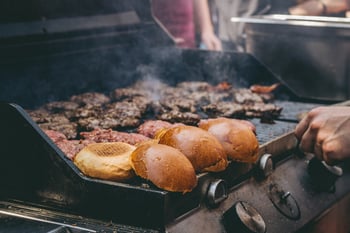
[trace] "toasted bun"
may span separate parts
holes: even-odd
[[[125,181],[131,178],[135,175],[129,161],[131,153],[136,147],[126,143],[120,142],[111,142],[107,143],[96,143],[88,145],[81,150],[74,158],[74,163],[82,172],[84,174],[90,177],[98,178],[107,180],[118,181]]]
[[[199,123],[199,127],[206,130],[217,138],[222,144],[227,154],[229,159],[236,161],[252,163],[256,162],[258,158],[258,154],[259,144],[255,134],[253,131],[255,129],[251,124],[246,121],[224,118],[217,118],[215,119],[203,120]]]
[[[194,168],[188,159],[179,150],[165,145],[157,144],[143,144],[133,151],[130,158],[131,164],[137,175],[145,179],[149,180],[158,187],[165,190],[175,192],[183,192],[181,193],[190,192],[197,184],[197,179]]]
[[[205,171],[216,172],[225,170],[228,164],[227,156],[223,147],[219,141],[212,135],[206,131],[197,127],[191,126],[181,125],[183,126],[177,126],[172,128],[159,131],[156,136],[160,144],[164,144],[175,148],[181,151],[191,162],[197,173]]]

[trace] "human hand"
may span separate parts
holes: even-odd
[[[328,107],[319,107],[312,110],[300,121],[295,130],[295,135],[300,141],[300,149],[305,152],[313,153],[318,158],[325,161],[328,165],[333,165],[339,162],[350,158],[350,107],[342,106],[332,106]]]
[[[314,16],[322,15],[325,13],[326,13],[325,5],[321,1],[317,0],[308,0],[310,1],[305,1],[297,5],[290,8],[289,7],[289,12],[291,15]]]
[[[206,49],[210,50],[221,51],[222,49],[221,41],[220,40],[214,33],[209,33],[209,32],[207,33],[202,33],[201,38],[201,42],[205,45]]]
[[[298,5],[289,8],[289,13],[292,15],[308,15],[312,16],[325,15],[334,14],[342,12],[349,10],[350,7],[347,0],[309,0],[305,1],[301,1]]]

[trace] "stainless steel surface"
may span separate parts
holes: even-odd
[[[207,201],[210,207],[211,206],[215,206],[226,199],[228,195],[228,189],[225,181],[221,179],[215,179],[217,180],[213,180],[209,185],[208,191],[207,194]]]
[[[350,19],[348,18],[333,17],[317,16],[303,16],[291,15],[275,14],[270,15],[261,15],[250,17],[233,17],[229,20],[232,22],[254,23],[261,24],[276,24],[293,25],[310,27],[324,27],[339,28],[341,29],[346,28],[350,28]]]
[[[260,170],[263,177],[266,177],[272,173],[274,168],[274,165],[271,157],[273,156],[270,154],[264,154],[260,157],[259,162],[259,164],[258,165]]]
[[[285,153],[297,148],[298,142],[293,130],[289,132],[284,134],[272,140],[271,141],[261,145],[259,148],[259,157],[263,156],[265,154],[270,154],[273,156],[280,155],[281,153]]]
[[[336,101],[343,101],[349,99],[350,93],[349,59],[350,49],[350,20],[345,18],[279,15],[264,15],[244,18],[231,18],[232,23],[239,22],[245,22],[246,46],[246,51],[254,56],[268,67],[280,78],[281,82],[290,88],[297,96],[308,99]]]
[[[286,159],[278,163],[273,173],[265,179],[261,180],[254,179],[253,177],[247,179],[240,184],[232,188],[228,194],[228,198],[215,209],[209,209],[205,206],[201,206],[189,214],[184,216],[168,226],[168,232],[200,232],[204,233],[221,232],[227,232],[222,223],[223,219],[222,214],[234,208],[235,203],[242,201],[247,203],[255,209],[261,216],[265,220],[267,233],[292,233],[299,232],[305,226],[316,221],[333,207],[337,203],[349,196],[350,188],[348,184],[350,181],[350,174],[349,170],[344,171],[344,175],[336,181],[334,192],[321,192],[316,190],[313,185],[310,177],[307,172],[307,166],[309,158],[293,154]],[[334,220],[341,224],[347,221],[347,218],[341,218]],[[271,187],[278,187],[278,189],[272,191]],[[277,205],[277,208],[271,200],[272,198]],[[285,200],[285,205],[279,204]],[[273,191],[274,197],[270,196]],[[200,220],[203,224],[198,224]],[[291,208],[287,207],[290,203]],[[341,231],[342,233],[349,231]]]

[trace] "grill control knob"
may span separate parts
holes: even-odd
[[[257,210],[248,203],[243,201],[239,201],[232,207],[228,211],[224,213],[223,221],[225,228],[228,233],[234,232],[247,233],[266,233],[266,225],[264,220]]]
[[[321,191],[327,191],[331,192],[334,191],[335,187],[335,183],[338,178],[343,174],[343,169],[337,166],[331,166],[327,165],[324,161],[321,161],[315,157],[309,161],[307,169],[309,174],[316,189],[320,190]]]
[[[281,213],[286,217],[290,219],[296,220],[300,218],[300,209],[298,204],[296,200],[293,196],[289,191],[285,191],[280,187],[276,184],[271,184],[270,183],[269,188],[268,196],[271,201],[277,210]]]
[[[272,173],[274,169],[274,165],[273,163],[271,154],[266,154],[262,155],[259,161],[258,168],[259,166],[259,177],[262,178],[266,178],[268,176]]]
[[[207,193],[207,202],[209,206],[213,207],[217,206],[217,205],[228,197],[227,186],[225,181],[221,179],[217,179],[210,182]]]

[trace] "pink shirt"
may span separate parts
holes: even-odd
[[[179,43],[178,46],[185,48],[196,48],[195,37],[195,30],[193,8],[193,1],[189,0],[153,0],[153,11],[155,15],[167,29],[175,38],[181,38],[185,41],[183,43]]]

